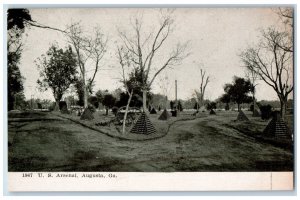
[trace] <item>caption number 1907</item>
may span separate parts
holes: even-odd
[[[33,173],[24,173],[23,172],[22,177],[27,178],[32,178],[33,177]],[[38,177],[42,178],[43,177],[44,177],[43,173],[37,173]]]

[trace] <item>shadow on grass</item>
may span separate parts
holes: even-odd
[[[39,171],[39,170],[44,168],[45,167],[48,160],[48,158],[47,157],[37,156],[31,156],[29,157],[22,158],[14,157],[9,157],[8,161],[9,165],[9,171],[14,172],[23,171],[21,172],[32,171]]]
[[[223,124],[225,126],[229,128],[231,128],[245,135],[253,138],[258,142],[270,144],[274,146],[279,147],[286,150],[293,152],[293,141],[290,139],[281,139],[283,138],[278,139],[274,137],[275,138],[268,138],[264,137],[262,132],[258,130],[253,130],[253,128],[250,128],[254,126],[253,124],[241,125],[242,124],[237,125]]]

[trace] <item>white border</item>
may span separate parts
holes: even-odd
[[[262,5],[269,4],[295,4],[299,3],[295,0],[269,0],[265,1],[255,0],[250,1],[250,0],[245,1],[237,0],[225,1],[219,0],[203,1],[201,2],[189,0],[183,0],[177,1],[169,0],[149,0],[147,1],[143,1],[143,4],[159,4],[163,5],[168,4],[200,4],[198,3],[205,4],[223,4],[221,5],[228,4],[238,4],[240,5],[245,4],[249,5],[254,4],[258,4]],[[2,4],[22,4],[20,5],[28,4],[42,4],[46,5],[55,4],[63,4],[65,5],[69,3],[77,3],[80,8],[80,4],[109,4],[107,5],[116,4],[141,4],[141,2],[137,0],[133,1],[132,0],[122,1],[112,0],[108,1],[90,0],[81,1],[81,2],[62,0],[44,0],[46,1],[30,0],[25,1],[23,0],[4,0]],[[2,104],[0,111],[0,113],[5,114],[4,110],[7,110],[3,106],[6,101],[4,98],[4,92],[6,92],[6,84],[2,85],[3,90],[0,90],[0,96],[3,97],[0,101]],[[3,165],[0,165],[0,176],[2,177],[7,173],[3,169]],[[6,151],[5,146],[1,150],[0,156],[2,163],[5,163],[3,159],[3,153]],[[1,26],[1,45],[5,48],[3,41],[3,26]],[[4,83],[4,79],[6,76],[0,73],[0,80],[3,80],[0,84]],[[3,182],[1,182],[0,185],[2,196],[3,194]],[[1,127],[5,127],[5,121],[0,121]],[[297,95],[295,99],[298,99],[298,86],[295,91]],[[273,199],[282,199],[280,196],[278,197],[270,197]],[[23,197],[21,199],[31,199],[34,197]],[[5,55],[2,48],[1,53],[2,57]],[[255,193],[248,193],[248,195],[255,195]],[[299,168],[296,164],[296,173]],[[287,198],[289,199],[296,198],[291,196]],[[1,15],[1,19],[3,22],[3,15]],[[295,195],[295,193],[291,193],[288,195]],[[0,8],[3,14],[3,7]],[[294,124],[299,124],[296,116],[297,122]],[[298,76],[298,70],[295,71],[297,72],[296,76]],[[210,195],[214,194],[219,195],[216,193],[211,193]],[[297,28],[299,22],[297,19]],[[3,133],[1,136],[3,142]],[[73,199],[77,199],[79,198],[71,197]],[[298,117],[298,109],[296,115]],[[296,186],[298,189],[297,183],[296,179]],[[265,197],[261,197],[261,199],[265,199]],[[4,119],[5,116],[2,116],[2,119]],[[296,41],[297,45],[298,47],[298,41]],[[297,160],[295,156],[295,158],[295,163]],[[35,197],[40,199],[42,197]],[[68,194],[72,196],[72,193]],[[237,193],[231,193],[232,195]],[[268,194],[262,194],[267,196]],[[176,199],[174,196],[172,199]],[[248,197],[252,199],[254,197]],[[295,147],[295,152],[297,149]],[[7,191],[5,191],[7,196]],[[231,199],[233,197],[228,197]],[[205,195],[210,194],[206,193]],[[298,58],[298,51],[297,56]],[[118,195],[117,193],[114,194]],[[297,156],[298,159],[298,153]]]
[[[9,185],[8,190],[17,192],[28,191],[266,191],[279,190],[283,191],[288,190],[293,190],[293,172],[206,172],[174,172],[170,173],[132,172],[118,172],[114,173],[106,172],[95,172],[91,173],[87,172],[56,172],[48,173],[50,172],[37,173],[25,172],[27,173],[17,172],[8,172]],[[86,174],[89,175],[100,175],[102,176],[92,178],[82,177]],[[24,174],[31,175],[33,177],[24,177]],[[70,175],[73,177],[62,177],[62,175]]]

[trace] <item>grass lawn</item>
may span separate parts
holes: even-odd
[[[217,111],[217,115],[211,115],[204,113],[192,118],[191,113],[183,112],[176,118],[172,118],[168,121],[158,121],[159,114],[150,115],[150,119],[157,130],[156,135],[163,135],[163,137],[139,135],[127,132],[124,137],[112,126],[99,126],[95,129],[76,123],[76,116],[67,116],[74,117],[73,121],[61,117],[54,113],[37,112],[19,113],[9,113],[8,132],[8,157],[9,171],[125,171],[162,172],[185,171],[288,171],[293,170],[293,153],[290,149],[259,141],[239,129],[246,127],[255,134],[262,130],[268,122],[252,117],[250,112],[246,112],[251,122],[235,122],[237,112],[231,111]],[[106,120],[112,116],[105,117],[101,112],[95,114],[95,121],[89,122],[91,127],[101,120]],[[153,137],[152,140],[143,140],[147,137]]]

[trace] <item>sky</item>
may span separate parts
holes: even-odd
[[[260,30],[272,26],[282,28],[282,23],[275,12],[269,8],[176,8],[172,14],[175,21],[173,32],[162,47],[154,64],[154,69],[163,62],[178,42],[189,41],[190,56],[184,59],[181,64],[165,70],[153,83],[152,92],[157,93],[162,93],[160,78],[168,76],[168,90],[167,94],[169,99],[175,99],[175,80],[178,80],[178,98],[186,100],[192,97],[195,89],[200,88],[200,66],[211,78],[206,90],[205,98],[213,100],[224,94],[223,87],[226,83],[231,83],[234,76],[245,77],[245,69],[240,59],[239,54],[248,47],[259,43],[260,37]],[[62,29],[74,22],[80,22],[84,29],[85,33],[89,34],[94,27],[99,26],[108,39],[108,50],[100,63],[101,67],[95,78],[94,91],[107,89],[111,91],[122,86],[120,82],[121,74],[121,68],[118,64],[116,56],[116,47],[119,41],[117,27],[130,33],[130,19],[135,16],[143,16],[143,29],[146,34],[152,30],[157,31],[159,23],[159,9],[147,8],[142,9],[130,8],[100,8],[64,9],[52,8],[50,9],[29,9],[32,19],[41,24]],[[54,100],[51,90],[44,92],[39,91],[36,83],[39,78],[39,72],[34,61],[48,50],[52,43],[56,43],[62,48],[68,45],[66,37],[61,32],[32,27],[25,31],[24,44],[24,49],[21,60],[20,67],[21,72],[24,77],[24,91],[26,98],[37,98]],[[271,87],[259,80],[255,97],[259,100],[274,100],[278,97]],[[92,76],[89,72],[86,76]]]

